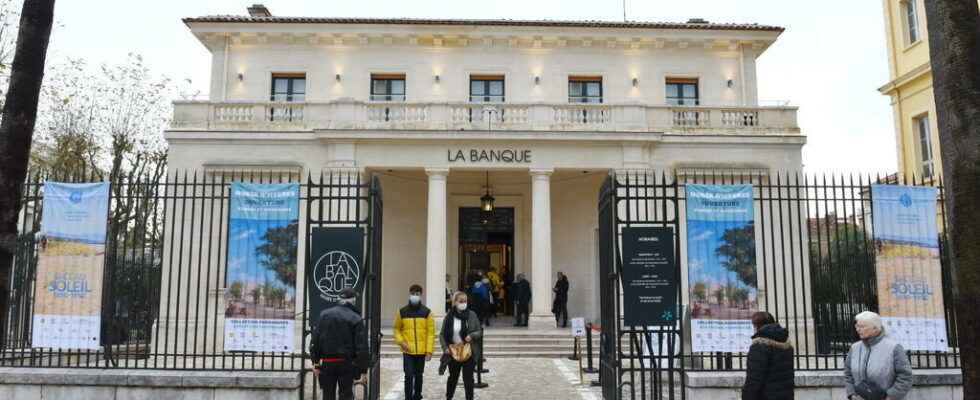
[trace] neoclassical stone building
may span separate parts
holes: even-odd
[[[184,19],[189,29],[212,54],[210,100],[176,102],[173,124],[167,133],[171,168],[205,171],[240,170],[280,171],[299,176],[337,170],[379,176],[384,190],[384,316],[390,319],[403,302],[409,284],[425,285],[428,305],[442,314],[446,282],[454,290],[471,270],[499,270],[506,280],[525,273],[533,287],[532,322],[550,320],[551,290],[557,270],[571,278],[570,315],[598,317],[596,230],[596,201],[601,182],[610,172],[623,170],[692,171],[731,170],[759,172],[799,171],[805,138],[799,129],[794,106],[760,106],[757,91],[757,61],[782,33],[782,28],[749,24],[720,24],[697,20],[681,23],[567,21],[378,19],[277,17],[258,7],[247,16],[213,16]],[[493,221],[481,220],[478,207],[488,191],[496,200]]]

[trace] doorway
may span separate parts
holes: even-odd
[[[489,214],[478,207],[459,207],[459,267],[457,283],[457,290],[466,291],[475,281],[478,272],[490,277],[497,304],[503,303],[507,306],[497,306],[498,313],[511,316],[511,303],[507,294],[510,286],[514,279],[514,208],[499,207]]]

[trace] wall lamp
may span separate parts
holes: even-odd
[[[339,82],[340,80],[341,82],[341,73],[340,75],[339,73],[335,75],[335,80]]]
[[[727,87],[729,88],[733,88],[734,86],[734,81],[732,79],[728,79],[727,82]]]
[[[434,77],[434,81],[437,83],[439,83],[441,78],[440,79],[440,75],[436,74]]]
[[[240,72],[237,74],[237,78],[240,82],[244,80],[244,73]]]
[[[540,76],[534,76],[534,81],[535,85],[538,85],[540,82]]]
[[[633,87],[637,87],[638,85],[638,78],[634,77],[632,80],[632,85]]]

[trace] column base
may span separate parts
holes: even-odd
[[[533,315],[529,316],[528,323],[528,328],[531,330],[551,330],[558,329],[555,320],[554,316],[549,314],[550,315]]]

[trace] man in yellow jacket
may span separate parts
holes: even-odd
[[[403,368],[405,375],[405,400],[418,400],[422,398],[423,375],[426,362],[431,360],[434,348],[435,332],[435,324],[430,310],[421,303],[423,288],[416,284],[409,288],[409,304],[399,310],[394,320],[394,341],[400,346],[403,353]]]

